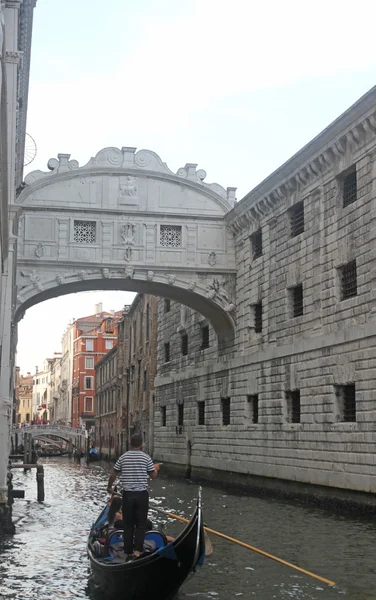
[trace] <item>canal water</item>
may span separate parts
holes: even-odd
[[[204,521],[208,526],[337,582],[333,588],[248,550],[213,536],[214,552],[205,565],[181,590],[178,600],[227,600],[231,599],[284,600],[367,600],[376,599],[376,524],[372,521],[352,519],[326,513],[322,510],[280,501],[233,494],[203,487]],[[108,464],[80,465],[64,458],[44,459],[46,499],[44,503],[37,504],[35,472],[15,472],[15,485],[26,490],[25,500],[15,500],[14,516],[18,520],[16,536],[0,540],[0,599],[36,600],[81,599],[106,600],[106,595],[92,582],[85,546],[90,525],[101,509],[106,497],[106,485],[109,468]],[[197,485],[160,477],[151,483],[151,500],[153,505],[188,517],[194,510]],[[152,519],[172,535],[177,535],[182,525],[152,511]]]

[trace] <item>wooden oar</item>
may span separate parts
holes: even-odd
[[[320,576],[282,559],[279,558],[262,550],[219,532],[207,527],[204,527],[205,531],[231,542],[255,552],[266,557],[305,574],[331,586],[335,586],[335,582]],[[172,518],[186,523],[190,521],[182,517],[169,512],[166,512],[153,506],[151,508],[156,510]]]

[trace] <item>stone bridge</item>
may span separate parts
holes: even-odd
[[[31,434],[33,440],[47,436],[54,436],[71,443],[75,446],[79,445],[84,448],[84,441],[85,443],[86,434],[85,430],[59,425],[33,425],[23,428],[12,428],[12,435],[14,440],[17,433],[18,437],[18,444],[22,443],[24,433]],[[81,444],[78,444],[79,440]]]
[[[147,293],[172,299],[187,305],[204,315],[213,325],[219,338],[227,341],[233,337],[235,304],[235,265],[233,236],[225,223],[225,215],[235,204],[235,188],[224,189],[220,185],[204,183],[206,173],[194,164],[187,164],[174,174],[153,151],[124,147],[103,149],[82,168],[65,153],[48,162],[49,172],[35,171],[26,176],[24,186],[11,209],[17,253],[15,321],[19,320],[27,308],[50,298],[74,292],[98,289],[121,290]]]

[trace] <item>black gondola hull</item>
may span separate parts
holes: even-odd
[[[205,543],[201,509],[200,503],[192,519],[180,536],[161,553],[155,553],[128,563],[118,564],[107,563],[97,559],[93,554],[88,544],[88,553],[96,583],[110,595],[115,595],[121,600],[146,600],[150,598],[154,600],[172,600],[176,595],[188,576],[198,568],[204,562],[205,550]]]

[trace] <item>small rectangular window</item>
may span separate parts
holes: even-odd
[[[209,347],[210,343],[209,331],[209,327],[210,326],[206,325],[202,327],[201,328],[201,349],[206,349]]]
[[[342,191],[343,199],[343,208],[351,204],[357,200],[357,174],[355,166],[351,171],[344,176],[342,185],[343,187]]]
[[[200,401],[197,403],[198,415],[198,425],[205,425],[205,401]]]
[[[92,339],[87,339],[86,342],[86,351],[93,351],[94,349],[94,340]]]
[[[258,402],[259,402],[257,393],[252,395],[248,395],[247,397],[248,413],[248,418],[251,423],[257,424],[258,422],[258,417],[259,413],[258,406]]]
[[[148,387],[148,375],[147,370],[144,370],[143,383],[143,391],[146,392]]]
[[[253,259],[256,259],[262,256],[263,252],[262,243],[262,229],[260,228],[250,236],[252,249],[252,253]]]
[[[187,334],[183,334],[181,337],[181,352],[183,356],[189,355],[188,354],[188,336]]]
[[[107,350],[111,350],[113,347],[113,340],[106,340],[105,343],[105,349]]]
[[[335,386],[335,390],[337,401],[337,405],[339,420],[345,422],[356,422],[356,391],[354,382],[350,384]]]
[[[171,304],[170,299],[165,298],[164,301],[164,312],[165,314],[169,312],[170,312],[171,306]]]
[[[161,426],[164,427],[166,426],[166,406],[162,406],[161,408],[160,406],[161,416]]]
[[[91,397],[85,397],[84,412],[86,413],[93,412],[93,398]]]
[[[184,403],[180,403],[179,405],[178,403],[178,423],[177,423],[179,427],[183,427],[184,423]]]
[[[74,242],[86,244],[92,244],[96,242],[96,222],[88,221],[74,220]]]
[[[291,305],[291,311],[293,318],[297,317],[302,316],[304,312],[303,297],[303,286],[304,285],[300,284],[290,289]]]
[[[262,326],[263,322],[262,315],[262,303],[261,301],[254,305],[254,327],[255,333],[261,333],[262,331]]]
[[[300,390],[294,390],[286,392],[287,412],[287,418],[288,422],[295,423],[300,423],[301,421],[300,393]]]
[[[301,201],[292,206],[289,210],[288,213],[290,221],[290,227],[291,237],[295,237],[299,235],[304,232],[304,205],[303,201]]]
[[[164,344],[164,352],[165,362],[169,362],[170,360],[170,344],[169,342]]]
[[[223,398],[221,399],[222,419],[222,425],[229,425],[231,421],[231,405],[230,407],[231,400],[228,396],[227,398]]]
[[[162,225],[160,227],[160,245],[164,247],[170,247],[174,248],[181,247],[182,243],[182,226]]]
[[[356,261],[354,260],[339,268],[339,270],[341,293],[341,300],[344,300],[353,297],[357,295],[357,272]]]
[[[93,369],[94,367],[94,357],[85,357],[85,369]]]
[[[86,376],[84,379],[84,389],[93,389],[93,377],[91,376]]]

